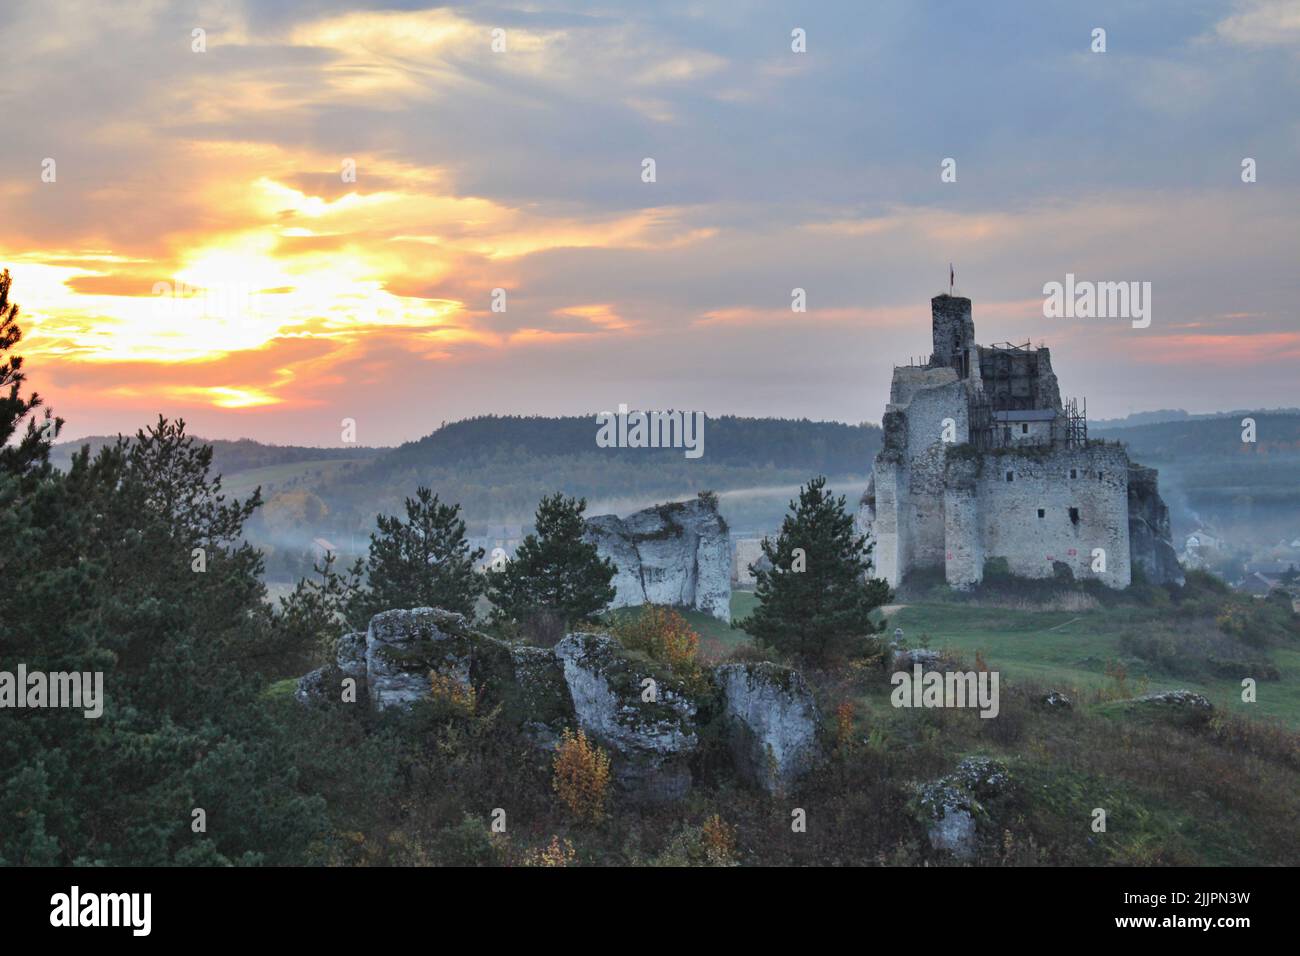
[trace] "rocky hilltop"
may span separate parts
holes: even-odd
[[[336,663],[300,678],[296,696],[304,704],[333,706],[345,699],[344,687],[355,688],[355,703],[382,711],[411,705],[431,695],[432,674],[471,689],[542,748],[553,749],[565,729],[582,729],[610,752],[619,789],[636,801],[659,802],[684,798],[692,786],[692,762],[704,738],[720,741],[739,778],[772,793],[788,789],[819,762],[822,752],[819,712],[810,689],[796,670],[770,663],[725,664],[706,672],[705,687],[689,687],[664,666],[627,653],[617,639],[602,633],[571,633],[551,649],[503,641],[474,631],[463,616],[434,608],[384,611],[371,619],[367,632],[346,635],[339,643]]]
[[[730,623],[731,557],[728,527],[718,512],[716,499],[707,495],[688,501],[658,505],[621,518],[614,515],[597,515],[587,520],[586,539],[595,544],[600,555],[609,559],[619,570],[614,580],[616,595],[611,608],[653,604],[692,608]]]

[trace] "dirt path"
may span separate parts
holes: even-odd
[[[898,611],[910,606],[906,604],[892,604],[888,605],[883,605],[879,608],[885,617],[889,617]]]

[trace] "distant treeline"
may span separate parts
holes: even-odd
[[[625,510],[652,502],[690,496],[705,488],[720,491],[761,486],[798,484],[818,474],[866,476],[880,444],[879,426],[796,420],[723,417],[706,421],[703,458],[687,460],[682,449],[621,449],[597,447],[595,418],[557,418],[488,416],[446,425],[428,437],[405,445],[343,475],[327,479],[319,486],[319,495],[340,523],[358,527],[368,525],[375,510],[391,510],[420,483],[431,486],[447,500],[461,503],[470,521],[511,521],[530,516],[541,496],[556,491],[585,497],[598,509]],[[739,503],[730,505],[744,523],[767,523],[769,506],[751,514]],[[784,509],[784,498],[772,503]]]
[[[349,445],[330,447],[288,446],[264,444],[246,438],[237,440],[199,439],[213,448],[213,469],[217,474],[230,475],[251,469],[309,461],[367,459],[385,450]],[[93,436],[78,440],[59,443],[52,448],[49,460],[61,469],[66,470],[74,454],[84,445],[89,445],[92,456],[103,446],[115,444],[117,436]]]
[[[1113,427],[1093,426],[1090,431],[1100,437],[1119,439],[1125,443],[1134,457],[1146,464],[1157,464],[1162,461],[1177,462],[1208,457],[1225,458],[1241,461],[1250,456],[1262,457],[1300,455],[1300,412],[1243,411],[1227,417],[1197,418],[1148,424]],[[1256,442],[1244,443],[1242,420],[1248,417],[1254,420]]]
[[[596,442],[597,426],[594,417],[484,416],[447,424],[422,439],[402,445],[374,461],[368,470],[376,476],[413,467],[435,467],[486,461],[502,451],[517,452],[529,458],[576,455],[597,452],[604,457],[641,463],[652,461],[655,465],[684,458],[682,449],[597,449]],[[866,471],[880,443],[880,426],[868,424],[852,425],[796,419],[748,418],[725,416],[705,420],[703,460],[711,464],[741,466],[747,468],[800,468],[815,473],[844,473]]]
[[[1300,537],[1300,412],[1246,411],[1221,417],[1198,418],[1116,428],[1093,427],[1089,433],[1124,442],[1133,460],[1159,469],[1162,495],[1170,506],[1176,534],[1205,526],[1226,536],[1233,551],[1253,552],[1255,545]],[[1255,442],[1243,442],[1243,418],[1253,418]]]

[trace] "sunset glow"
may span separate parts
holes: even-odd
[[[24,6],[8,14],[5,33],[17,55],[2,100],[9,131],[0,172],[0,263],[13,272],[33,382],[78,434],[127,429],[159,412],[190,414],[205,433],[292,440],[309,420],[331,435],[339,415],[374,414],[383,441],[419,436],[428,424],[393,412],[427,407],[439,419],[485,412],[576,412],[627,402],[858,420],[871,414],[861,395],[888,378],[890,364],[926,349],[926,304],[955,260],[958,284],[982,304],[981,327],[1006,339],[1086,340],[1128,370],[1087,384],[1093,407],[1111,415],[1139,404],[1279,404],[1296,352],[1294,321],[1294,149],[1280,153],[1267,108],[1233,109],[1231,123],[1255,126],[1226,155],[1173,161],[1156,148],[1092,154],[1089,126],[1045,132],[1023,118],[994,137],[974,119],[990,90],[967,90],[936,76],[903,117],[854,64],[885,70],[853,40],[907,23],[850,29],[832,17],[807,57],[792,57],[783,40],[665,12],[636,23],[577,13],[450,9],[316,13],[307,5],[272,16],[235,5],[201,18],[207,49],[194,51],[190,17],[180,12],[125,21],[89,4],[65,21]],[[1116,63],[1149,76],[1113,103],[1082,58],[1042,83],[1080,86],[1106,109],[1116,139],[1155,127],[1172,139],[1218,113],[1189,114],[1166,78],[1182,70],[1207,100],[1236,102],[1237,87],[1259,90],[1258,73],[1295,73],[1295,34],[1258,11],[1174,26],[1178,41]],[[1146,337],[1045,321],[1035,307],[1042,285],[1067,273],[1153,282],[1157,317]],[[1212,396],[1185,387],[1185,370],[1234,367],[1255,362],[1256,374]],[[1235,153],[1268,153],[1260,183],[1242,186]],[[1149,370],[1164,391],[1157,400],[1123,393],[1119,385]],[[939,159],[956,154],[962,174],[953,188],[938,186]],[[938,131],[918,121],[934,103],[955,120]],[[808,312],[790,313],[791,289],[806,289]],[[1239,75],[1210,66],[1251,55]],[[1019,77],[998,94],[1030,97]],[[646,156],[658,163],[654,182],[641,178]],[[41,178],[46,158],[58,161],[54,182]],[[1103,183],[1092,176],[1097,163],[1113,165]],[[504,290],[508,308],[493,309],[494,290]]]

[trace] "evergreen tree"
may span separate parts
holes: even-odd
[[[335,569],[336,555],[327,551],[322,560],[312,564],[313,577],[301,577],[292,593],[280,599],[280,613],[277,621],[285,654],[296,654],[302,663],[301,669],[308,670],[322,657],[328,662],[335,660],[338,640],[353,623],[355,611],[366,596],[360,587],[364,564],[359,557],[352,567],[341,573]]]
[[[12,279],[7,269],[0,276],[0,471],[21,476],[36,472],[42,473],[47,469],[50,444],[63,425],[63,419],[53,418],[47,410],[43,421],[38,426],[36,417],[26,418],[44,404],[36,392],[24,399],[20,393],[25,379],[22,356],[9,354],[23,336],[17,321],[19,306],[8,301]],[[24,419],[28,419],[26,432],[18,442],[10,443]]]
[[[583,539],[586,500],[566,497],[558,493],[541,500],[535,518],[536,533],[525,537],[512,560],[503,568],[489,571],[489,595],[495,607],[494,620],[513,624],[525,624],[539,616],[551,615],[564,626],[594,618],[614,599],[615,589],[611,583],[617,569],[608,559],[599,557],[596,545]]]
[[[354,625],[363,627],[371,614],[397,608],[436,607],[473,617],[477,600],[484,590],[484,578],[475,571],[475,563],[485,554],[482,548],[470,550],[465,534],[465,523],[460,517],[460,506],[444,504],[428,488],[418,487],[415,498],[405,499],[406,521],[394,516],[377,516],[378,532],[371,535],[368,568],[369,592],[362,597],[354,614]]]
[[[765,537],[761,549],[771,564],[771,569],[750,568],[756,579],[755,593],[760,603],[751,616],[738,624],[762,644],[792,655],[821,663],[849,651],[854,639],[877,631],[868,614],[891,598],[889,588],[883,580],[870,578],[872,545],[854,533],[852,517],[845,511],[845,496],[835,498],[825,491],[826,478],[817,476],[801,489],[798,502],[790,501],[790,510],[775,541]]]
[[[292,735],[271,715],[261,671],[274,660],[267,654],[270,617],[260,579],[260,555],[242,540],[242,525],[260,499],[226,502],[218,479],[207,476],[212,452],[184,434],[184,423],[160,420],[158,426],[102,449],[92,460],[84,447],[65,474],[53,471],[27,482],[0,471],[0,567],[6,583],[0,590],[0,671],[24,663],[29,671],[102,674],[102,714],[94,719],[67,707],[6,711],[0,754],[0,864],[122,865],[299,863],[325,827],[323,802],[297,789]],[[206,830],[195,830],[195,808],[204,810]]]

